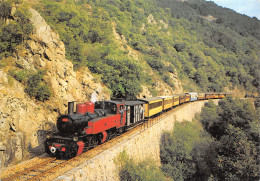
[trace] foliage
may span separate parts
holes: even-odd
[[[129,156],[126,152],[127,151],[124,151],[120,153],[117,159],[117,164],[120,165],[119,176],[120,176],[120,180],[124,181],[127,180],[132,180],[139,181],[143,180],[150,181],[165,180],[164,177],[163,173],[160,171],[159,167],[155,166],[153,161],[149,160],[147,160],[137,163],[132,159]]]
[[[66,57],[72,60],[75,70],[87,65],[93,73],[100,74],[104,83],[112,90],[114,96],[133,96],[141,91],[141,84],[146,84],[152,90],[155,85],[150,81],[146,82],[147,72],[153,69],[160,79],[173,87],[169,73],[176,71],[182,80],[189,79],[195,83],[192,89],[203,91],[222,91],[226,87],[232,89],[236,87],[244,87],[247,92],[256,92],[259,87],[259,76],[257,72],[260,66],[257,62],[259,58],[259,41],[257,29],[259,29],[259,21],[216,6],[213,2],[197,1],[192,0],[183,2],[173,0],[138,0],[132,1],[106,0],[52,1],[42,0],[42,4],[38,8],[48,22],[59,34],[66,47]],[[139,52],[138,61],[132,60],[128,52],[127,45]],[[218,19],[209,21],[204,18],[210,13]],[[122,80],[134,77],[135,72],[139,76],[129,82]],[[124,40],[119,43],[115,36],[115,32]],[[120,69],[127,72],[129,76],[122,74]],[[139,67],[134,72],[129,69],[133,67]],[[190,89],[188,84],[185,88]]]
[[[233,99],[229,96],[226,100],[222,101],[219,102],[219,106],[215,106],[213,102],[208,103],[204,109],[203,107],[202,116],[202,120],[203,125],[208,132],[214,137],[218,139],[220,138],[227,133],[226,127],[227,128],[229,124],[235,127],[242,129],[243,131],[250,132],[250,124],[258,119],[258,115],[252,104],[248,102],[241,101],[238,99]]]
[[[210,146],[211,140],[208,135],[204,133],[202,128],[198,122],[190,122],[186,121],[181,123],[177,122],[175,123],[174,130],[170,133],[168,132],[163,134],[161,141],[161,148],[160,153],[162,164],[162,170],[168,175],[175,180],[187,180],[192,178],[196,178],[199,180],[209,176],[208,168],[206,163],[206,159],[210,151]]]
[[[139,93],[142,89],[140,84],[142,75],[142,68],[132,59],[127,56],[126,52],[118,49],[112,38],[112,28],[110,18],[108,14],[104,9],[100,10],[99,8],[93,7],[92,17],[90,17],[86,14],[87,8],[82,7],[81,2],[77,3],[69,2],[65,4],[56,2],[43,1],[44,5],[44,9],[43,12],[47,20],[54,26],[55,26],[66,46],[66,56],[74,62],[74,68],[78,69],[83,66],[88,66],[93,73],[100,74],[103,82],[111,89],[113,96],[118,97],[132,97]]]
[[[0,60],[2,56],[6,57],[10,56],[12,53],[16,52],[16,49],[17,45],[19,45],[23,43],[23,41],[29,39],[29,36],[33,30],[33,27],[29,20],[30,16],[28,12],[28,8],[24,5],[20,5],[16,10],[14,14],[15,15],[11,15],[12,3],[12,1],[4,1],[0,3]],[[9,18],[15,19],[8,24],[4,22]]]
[[[206,103],[202,110],[201,114],[197,119],[201,119],[202,127],[198,121],[189,122],[175,123],[174,130],[170,133],[164,133],[161,140],[161,152],[162,170],[169,176],[175,180],[259,180],[260,177],[259,172],[259,142],[260,136],[258,128],[259,128],[259,111],[253,107],[252,103],[228,97],[224,100],[219,102],[219,105],[215,105],[212,101]]]
[[[212,173],[220,180],[259,180],[259,161],[256,146],[248,137],[245,132],[244,132],[239,128],[233,126],[229,124],[227,128],[227,133],[221,137],[219,141],[215,141],[215,149],[218,155],[215,159],[213,164],[213,168]]]
[[[20,82],[26,86],[25,91],[31,97],[35,97],[35,99],[42,101],[48,100],[52,94],[49,86],[45,82],[43,78],[45,73],[45,71],[39,71],[35,73],[30,72],[26,70],[12,70],[11,72],[10,70],[10,75],[13,76],[16,80]]]
[[[208,131],[215,140],[213,143],[216,156],[215,157],[212,163],[212,174],[217,178],[221,180],[225,179],[230,180],[259,180],[259,148],[258,150],[260,136],[256,128],[259,128],[259,113],[254,108],[252,103],[229,97],[226,100],[220,101],[218,107],[212,102],[207,103],[202,111],[201,117],[201,121],[206,130]]]
[[[0,8],[0,18],[3,18],[5,20],[11,16],[11,12],[12,6],[11,1],[3,1],[2,3],[1,1]]]

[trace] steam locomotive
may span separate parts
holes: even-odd
[[[68,102],[68,114],[60,116],[57,120],[57,125],[58,132],[50,136],[47,136],[45,143],[45,150],[50,155],[59,158],[68,159],[76,156],[94,147],[111,139],[124,132],[129,128],[151,117],[153,117],[178,105],[193,101],[209,99],[221,99],[230,94],[228,93],[186,93],[184,94],[147,98],[131,101],[119,102],[121,101],[101,101],[76,104],[76,112],[74,112],[74,102]]]

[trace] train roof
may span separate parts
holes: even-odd
[[[160,98],[164,98],[162,99],[169,98],[173,98],[173,96],[157,96]]]
[[[162,100],[162,98],[156,97],[149,97],[151,98],[146,98],[138,99],[138,100],[146,102],[149,102],[158,100]]]
[[[181,93],[183,94],[175,94],[172,96],[185,96],[185,93]]]
[[[104,102],[118,104],[122,104],[124,102],[114,101],[95,101],[98,102]]]
[[[197,95],[199,93],[195,92],[188,92],[186,93],[185,94]]]
[[[140,105],[145,104],[145,102],[144,101],[140,101],[136,100],[138,101],[126,101],[125,104],[127,106]]]
[[[179,95],[175,94],[173,95],[171,96],[173,97],[179,97]]]

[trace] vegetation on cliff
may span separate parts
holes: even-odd
[[[29,38],[30,34],[33,30],[33,26],[32,25],[29,21],[29,17],[30,15],[26,6],[20,6],[14,11],[16,12],[12,14],[13,3],[19,3],[19,1],[2,1],[0,4],[0,58],[1,60],[3,57],[7,57],[9,56],[16,51],[16,47],[21,44],[27,39]],[[9,22],[8,24],[7,22],[8,18],[13,20]]]
[[[47,21],[60,36],[66,47],[66,55],[74,64],[74,69],[79,69],[84,66],[88,66],[92,73],[99,74],[103,82],[111,89],[113,96],[120,97],[137,95],[142,89],[141,85],[145,85],[154,92],[158,78],[174,89],[174,85],[171,75],[178,74],[183,83],[184,91],[223,91],[225,87],[231,89],[238,87],[248,92],[257,92],[260,80],[257,71],[260,67],[257,61],[259,57],[260,37],[259,33],[260,23],[257,19],[238,14],[231,10],[219,7],[212,2],[190,0],[185,2],[164,0],[101,0],[53,1],[39,0],[31,5],[42,13]],[[18,45],[22,44],[31,35],[32,27],[28,20],[29,14],[27,8],[19,8],[11,15],[13,5],[20,1],[9,0],[1,2],[0,25],[0,54],[1,58],[9,56],[16,51]],[[6,19],[14,19],[7,24]],[[137,56],[132,55],[133,50]],[[4,66],[3,61],[0,66]]]
[[[145,84],[151,88],[155,86],[153,75],[147,67],[149,65],[161,80],[174,87],[173,81],[168,76],[176,71],[182,80],[188,80],[184,88],[188,91],[192,90],[203,91],[223,91],[224,87],[234,88],[238,86],[250,92],[256,92],[259,80],[257,73],[259,66],[257,62],[259,55],[259,36],[257,32],[260,26],[259,20],[238,14],[230,10],[221,8],[212,3],[189,1],[185,2],[145,0],[103,0],[57,1],[53,2],[42,0],[38,8],[46,19],[59,34],[66,47],[67,58],[72,60],[76,69],[87,65],[93,73],[100,74],[103,81],[112,91],[114,96],[120,96],[135,95],[141,91],[141,84]],[[128,55],[127,45],[140,53],[138,61]],[[113,33],[113,27],[123,40],[123,46],[118,44]],[[210,22],[204,17],[208,15],[216,16],[216,20]],[[246,20],[248,28],[243,24]],[[193,88],[189,85],[198,85]]]
[[[175,180],[254,180],[259,180],[259,140],[260,136],[257,130],[259,127],[259,107],[255,108],[250,102],[238,100],[238,99],[227,98],[226,100],[220,101],[218,107],[212,102],[207,103],[203,109],[200,117],[201,125],[198,121],[188,122],[176,123],[173,132],[164,134],[162,138],[161,152],[162,168],[164,172]]]
[[[8,57],[17,53],[19,49],[18,46],[21,45],[25,45],[25,41],[29,39],[34,28],[32,24],[29,19],[30,18],[30,14],[28,10],[28,5],[27,5],[21,1],[17,0],[9,0],[7,1],[2,1],[0,4],[0,67],[5,67],[8,60],[3,60]],[[27,70],[22,69],[18,66],[14,66],[10,68],[9,74],[13,77],[20,82],[25,85],[25,91],[30,97],[34,97],[38,100],[43,101],[47,100],[51,95],[51,91],[49,87],[45,82],[43,78],[45,72],[40,70],[39,71],[31,72]]]
[[[51,92],[50,87],[46,83],[43,78],[45,74],[46,71],[40,70],[36,72],[32,72],[25,70],[16,70],[12,69],[10,72],[11,77],[12,76],[18,81],[25,85],[25,92],[31,97],[33,97],[38,100],[43,101],[48,100],[52,93]]]

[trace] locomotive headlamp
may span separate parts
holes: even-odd
[[[74,136],[76,137],[73,137],[73,141],[76,141],[74,142],[78,141],[78,137]]]
[[[55,147],[51,147],[50,149],[51,153],[55,153],[56,152],[56,148]]]

